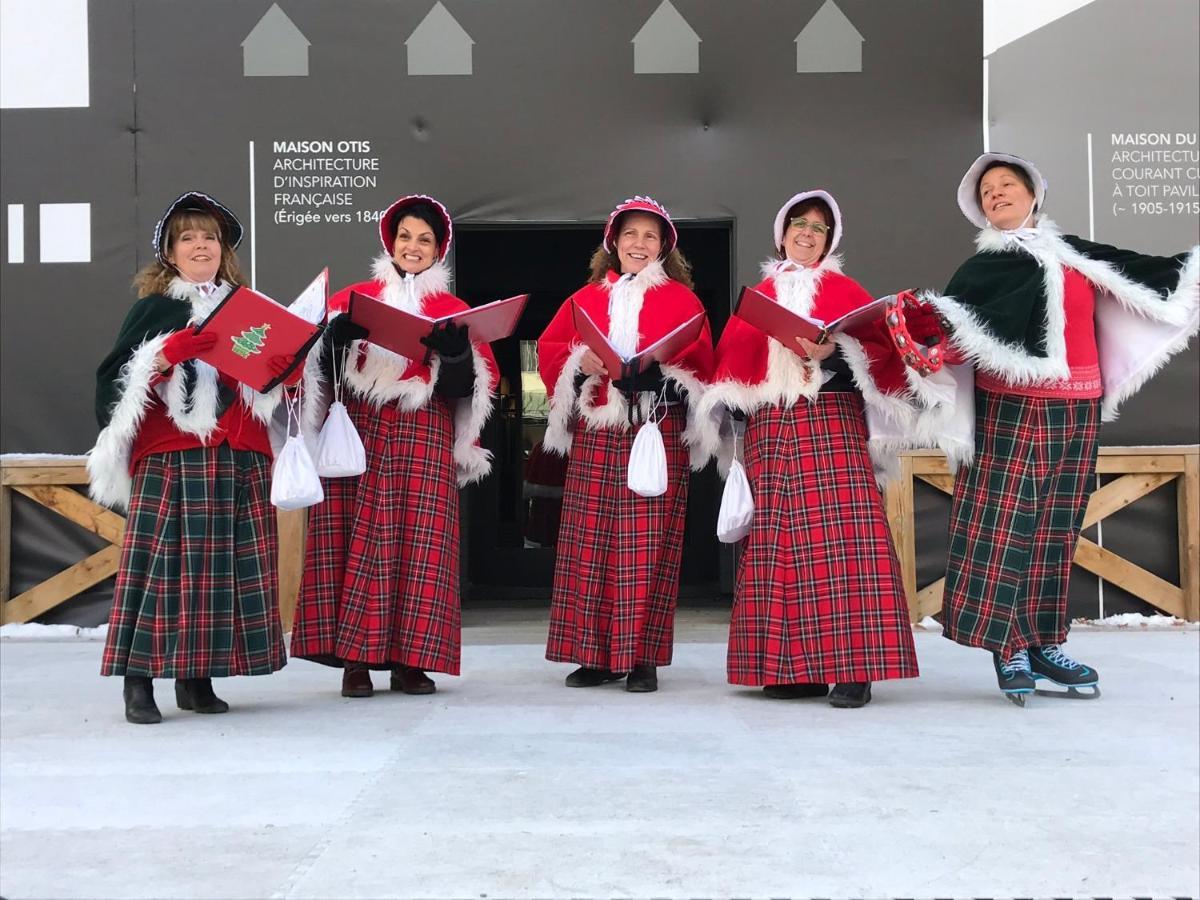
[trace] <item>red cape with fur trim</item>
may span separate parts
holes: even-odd
[[[609,291],[599,283],[590,283],[574,293],[560,309],[538,341],[539,366],[543,380],[552,399],[563,368],[572,349],[583,342],[574,326],[571,301],[575,302],[586,312],[601,331],[609,334]],[[694,293],[679,282],[669,280],[663,284],[647,290],[638,321],[639,348],[645,347],[666,335],[696,314],[706,312]],[[707,382],[712,369],[713,355],[710,327],[706,321],[699,338],[666,364],[689,371],[698,381]],[[607,402],[609,381],[605,378],[594,396],[595,406],[602,406]],[[610,285],[618,280],[617,273],[610,271],[606,279]]]
[[[736,381],[751,388],[768,381],[769,335],[733,315],[724,329],[716,351],[716,370],[714,384],[724,381]],[[877,390],[886,394],[902,394],[908,389],[904,364],[897,354],[881,319],[874,324],[856,329],[850,336],[859,342],[867,358],[870,376]],[[827,321],[835,319],[872,301],[872,297],[854,280],[836,271],[825,271],[819,282],[809,316]],[[778,300],[774,278],[767,278],[754,288],[772,299]],[[860,372],[852,365],[856,381],[860,379]]]

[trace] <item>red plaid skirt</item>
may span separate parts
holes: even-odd
[[[217,446],[146,455],[137,463],[101,670],[104,675],[192,678],[266,674],[282,668],[287,660],[278,609],[277,564],[278,547],[275,509],[269,504],[270,457],[256,452],[232,450],[227,443]]]
[[[627,487],[627,467],[636,430],[593,429],[578,421],[567,470],[552,599],[546,659],[621,672],[630,671],[635,664],[669,665],[672,659],[674,618],[689,479],[688,452],[680,440],[686,419],[682,404],[669,408],[660,426],[667,455],[668,489],[662,496],[645,499]]]
[[[745,438],[745,466],[755,504],[754,517],[739,560],[727,658],[728,682],[743,685],[877,681],[918,676],[918,669],[904,592],[882,501],[869,458],[862,400],[857,393],[829,392],[787,408],[765,407],[749,416]]]
[[[1002,652],[1006,657],[1026,647],[1061,643],[1066,639],[1069,576],[1081,526],[1094,485],[1100,412],[1100,401],[1035,398],[976,390],[976,446],[973,464],[957,478],[951,513],[945,597],[943,607],[944,636],[963,644]]]
[[[344,402],[366,448],[366,473],[356,478],[324,479],[325,501],[310,510],[305,568],[291,639],[291,655],[338,667],[349,661],[380,669],[403,665],[456,675],[460,670],[459,497],[453,453],[453,418],[447,403],[436,397],[418,411],[403,411],[394,402],[378,407],[351,396]]]

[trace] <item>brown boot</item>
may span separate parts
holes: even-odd
[[[436,689],[436,684],[424,671],[416,667],[404,666],[398,666],[393,668],[391,672],[390,685],[391,690],[413,695],[425,695],[434,693]]]
[[[374,692],[369,670],[365,665],[347,662],[344,666],[341,695],[348,698],[365,698],[373,696]]]

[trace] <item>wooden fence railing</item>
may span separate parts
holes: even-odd
[[[11,455],[0,456],[0,602],[2,606],[1,623],[27,622],[116,573],[125,526],[124,517],[95,503],[86,494],[87,475],[84,456]],[[11,577],[11,516],[13,493],[20,494],[102,538],[107,546],[14,597],[10,597]],[[298,593],[304,548],[304,511],[278,513],[280,548],[280,606],[286,631],[290,626]]]
[[[1179,581],[1176,585],[1127,560],[1110,547],[1101,547],[1087,538],[1080,538],[1073,563],[1120,587],[1162,611],[1189,620],[1200,620],[1200,445],[1181,446],[1109,447],[1099,449],[1097,472],[1102,475],[1118,475],[1093,493],[1083,524],[1088,528],[1172,481],[1178,481],[1176,523],[1179,552]],[[911,619],[916,622],[941,610],[945,578],[918,588],[916,574],[916,539],[913,492],[916,481],[927,483],[950,495],[955,480],[941,451],[919,450],[901,455],[901,477],[889,485],[887,496],[888,516],[901,566]]]
[[[3,455],[0,459],[0,598],[3,623],[26,622],[116,573],[125,521],[122,516],[90,501],[83,489],[87,480],[84,457]],[[1117,476],[1094,493],[1084,523],[1089,527],[1171,481],[1178,481],[1177,530],[1179,549],[1179,584],[1173,584],[1122,557],[1112,549],[1081,538],[1074,562],[1167,613],[1193,621],[1200,619],[1200,446],[1110,447],[1099,450],[1098,473]],[[14,491],[103,538],[107,546],[17,596],[10,598],[11,562],[11,504]],[[916,577],[916,532],[913,493],[918,480],[951,494],[954,484],[944,456],[939,451],[912,451],[901,456],[901,478],[890,485],[887,494],[888,515],[901,565],[911,620],[917,621],[941,609],[944,578],[918,589]],[[305,511],[278,512],[280,544],[280,607],[285,629],[290,628],[301,578],[305,535]]]

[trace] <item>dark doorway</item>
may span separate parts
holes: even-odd
[[[600,224],[558,225],[503,224],[459,226],[455,235],[455,292],[472,306],[525,292],[531,299],[515,336],[492,345],[502,373],[496,410],[484,432],[483,443],[494,455],[492,476],[466,491],[463,528],[465,600],[469,603],[549,598],[552,583],[560,490],[561,464],[539,452],[546,421],[546,392],[537,374],[535,342],[566,298],[587,281],[589,258],[599,242]],[[730,594],[732,555],[714,537],[720,494],[720,479],[712,465],[691,477],[681,576],[681,599],[711,600]],[[719,334],[730,313],[732,290],[732,222],[679,223],[680,247],[692,263],[697,294],[706,307],[715,334]]]

